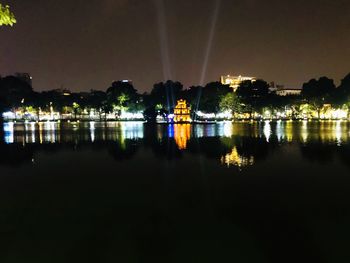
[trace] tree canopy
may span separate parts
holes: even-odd
[[[112,83],[112,85],[107,90],[107,100],[112,107],[119,111],[135,109],[139,101],[139,96],[136,89],[135,89],[131,83],[127,82],[120,81],[116,81]]]
[[[3,6],[0,2],[0,26],[6,25],[8,26],[12,26],[17,22],[15,17],[13,13],[10,11],[10,7],[7,5]]]
[[[244,105],[244,110],[247,112],[252,113],[253,111],[260,112],[267,104],[269,96],[269,85],[266,81],[262,80],[251,81],[247,80],[249,81],[245,81],[240,84],[237,90],[237,94],[240,99]]]
[[[33,92],[32,88],[29,84],[22,80],[13,76],[9,76],[4,78],[0,79],[0,110],[8,110],[14,107],[17,107],[25,103],[31,102],[33,98]]]

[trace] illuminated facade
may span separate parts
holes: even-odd
[[[284,89],[278,89],[276,90],[276,94],[279,96],[296,96],[300,95],[302,90],[300,89],[286,89],[282,88]]]
[[[237,76],[225,75],[227,76],[221,76],[221,83],[224,85],[228,85],[236,91],[240,84],[245,81],[251,81],[253,82],[257,80],[255,79],[257,78],[253,77]]]
[[[190,109],[187,105],[187,102],[184,100],[179,100],[174,110],[174,121],[175,123],[184,122],[191,122]]]

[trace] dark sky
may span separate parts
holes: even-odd
[[[205,82],[216,80],[223,74],[234,74],[251,75],[284,84],[288,87],[298,87],[307,80],[324,75],[334,78],[337,82],[350,72],[350,0],[222,0],[219,8],[216,26],[211,26],[218,0],[162,0],[146,0],[0,0],[10,5],[19,22],[12,28],[0,27],[0,75],[6,75],[17,71],[31,73],[35,90],[57,89],[62,86],[73,91],[87,91],[91,89],[106,89],[113,80],[132,79],[137,89],[141,91],[149,91],[154,83],[170,77],[183,82],[186,86],[200,84],[207,49],[210,51]],[[212,46],[207,44],[213,27]]]

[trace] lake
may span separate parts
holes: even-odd
[[[312,262],[350,262],[350,224],[350,122],[340,121],[263,121],[208,124],[149,125],[140,122],[24,123],[5,123],[1,132],[0,155],[0,261],[5,262],[232,262],[298,262],[302,259]]]

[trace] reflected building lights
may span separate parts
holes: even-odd
[[[204,126],[202,125],[195,125],[194,128],[194,135],[196,138],[200,138],[204,136]]]
[[[272,132],[271,133],[271,128],[270,121],[265,121],[264,124],[263,132],[267,142],[269,142]]]
[[[284,131],[282,123],[282,121],[280,120],[277,121],[276,129],[276,133],[278,142],[281,142],[283,138]]]
[[[225,137],[231,137],[233,133],[233,126],[231,122],[224,122],[220,125],[224,126],[222,128],[224,138]]]
[[[292,142],[293,138],[293,121],[287,121],[285,124],[285,137],[288,142]]]
[[[336,141],[338,146],[341,146],[342,144],[342,121],[338,121],[336,122],[335,133]]]
[[[25,125],[25,143],[35,143],[36,140],[35,135],[35,129],[36,131],[35,123],[33,122],[30,123],[26,122]]]
[[[4,140],[6,144],[9,144],[14,143],[14,123],[12,122],[7,122],[9,123],[4,123]]]
[[[154,135],[160,140],[167,138],[174,138],[179,149],[183,150],[188,148],[188,141],[192,138],[212,137],[233,139],[243,137],[261,138],[265,141],[270,142],[276,139],[280,142],[295,142],[307,143],[315,141],[340,145],[348,142],[350,135],[349,130],[350,126],[348,121],[333,121],[325,120],[316,122],[304,120],[305,121],[273,121],[251,122],[221,122],[214,124],[193,124],[157,125]],[[128,139],[133,140],[142,139],[145,137],[144,122],[91,122],[71,123],[63,122],[59,124],[54,122],[5,122],[3,125],[3,141],[8,144],[17,143],[22,144],[41,143],[58,143],[62,140],[64,142],[82,141],[86,142],[107,141],[114,141],[123,142]],[[235,157],[235,152],[233,151],[224,162],[230,163],[230,157],[233,163],[239,163]]]
[[[91,142],[94,142],[95,140],[95,122],[91,121],[93,122],[90,122],[90,136]]]
[[[215,137],[216,135],[216,125],[214,124],[209,124],[211,125],[206,125],[204,128],[205,134],[204,132],[204,136],[209,137]]]
[[[301,133],[301,139],[303,143],[306,143],[308,140],[309,135],[308,132],[308,122],[309,121],[305,120],[302,122]]]
[[[40,144],[43,144],[43,123],[41,122],[39,122],[38,126],[39,124],[39,138]]]
[[[122,136],[126,139],[142,139],[144,136],[143,123],[137,122],[125,122],[127,123],[122,123],[121,128]]]
[[[177,145],[180,150],[184,150],[187,149],[187,144],[190,139],[191,135],[191,125],[189,124],[175,124],[174,127],[174,135],[175,141]]]
[[[228,168],[232,166],[235,166],[241,169],[242,168],[246,167],[251,166],[254,164],[254,158],[253,156],[247,157],[241,156],[238,152],[237,147],[235,146],[230,153],[227,154],[221,158],[221,162],[222,164],[227,166]]]
[[[55,143],[56,141],[55,131],[56,131],[55,123],[53,122],[45,122],[44,126],[45,134],[45,142],[48,143]]]

